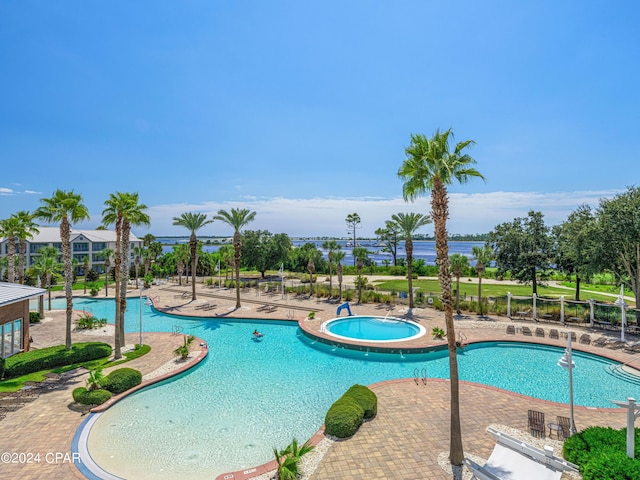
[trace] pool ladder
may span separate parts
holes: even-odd
[[[419,386],[420,380],[425,386],[427,383],[427,371],[426,367],[424,367],[420,370],[419,368],[415,368],[414,371],[414,380],[417,386],[418,384]]]
[[[183,329],[181,326],[177,325],[173,325],[172,328],[172,335],[179,335],[183,333]]]

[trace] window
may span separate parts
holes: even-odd
[[[85,242],[81,242],[79,243],[74,243],[73,246],[73,251],[76,252],[88,252],[89,250],[89,244]]]
[[[99,251],[104,250],[106,247],[106,243],[104,242],[94,242],[92,245],[92,251],[96,252]]]
[[[51,244],[53,247],[58,249],[61,253],[62,251],[62,243],[58,242],[55,242]]]
[[[29,248],[29,252],[32,254],[38,253],[40,249],[41,249],[48,245],[45,243],[30,243]]]
[[[1,343],[0,344],[0,355],[4,358],[20,352],[23,348],[22,341],[22,319],[18,319],[11,322],[9,322],[0,326]]]

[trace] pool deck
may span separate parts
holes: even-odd
[[[394,479],[451,478],[438,464],[438,457],[447,454],[449,439],[449,381],[429,379],[425,385],[412,379],[381,382],[372,387],[379,398],[378,416],[372,421],[365,423],[352,438],[334,444],[311,476],[312,480],[355,479]],[[85,417],[72,402],[71,391],[85,382],[87,371],[77,371],[55,387],[2,418],[0,425],[5,433],[0,441],[0,452],[40,454],[39,461],[10,463],[0,462],[0,478],[43,479],[84,478],[66,455],[70,452],[72,438]],[[256,290],[243,292],[241,309],[235,310],[235,291],[198,286],[198,300],[191,303],[190,286],[163,285],[143,292],[154,299],[155,307],[168,313],[203,317],[254,318],[296,321],[307,331],[319,335],[321,322],[335,317],[336,304],[299,297],[282,299],[280,295],[256,294]],[[526,431],[527,409],[544,411],[548,423],[558,415],[568,416],[568,405],[539,400],[481,385],[461,381],[461,414],[465,452],[487,459],[495,443],[485,429],[493,423]],[[474,315],[456,320],[456,333],[461,332],[468,342],[491,340],[535,342],[564,347],[567,339],[548,339],[549,330],[560,326],[511,321],[507,318],[491,317],[479,322]],[[182,343],[182,336],[165,333],[144,333],[143,343],[153,346],[150,353],[125,365],[142,371],[143,375],[165,374],[174,359],[173,350]],[[430,332],[434,325],[444,329],[443,313],[430,309],[414,309],[410,316],[406,307],[396,305],[390,315],[417,321],[428,329],[424,337],[391,346],[404,349],[443,345],[444,341],[432,339]],[[575,407],[575,419],[578,430],[594,424],[621,428],[625,426],[626,414],[621,408],[600,409]],[[31,328],[35,347],[64,343],[64,312],[47,313],[47,319]],[[574,349],[602,355],[640,369],[640,355],[574,342]],[[351,303],[352,313],[360,315],[386,315],[388,305],[359,305]],[[113,343],[106,329],[90,333],[73,332],[73,341],[99,340]],[[523,335],[519,328],[515,335],[506,333],[506,325],[545,328],[545,338]],[[248,471],[218,476],[238,480],[266,471],[268,464]],[[601,335],[613,337],[610,332],[592,331],[585,327],[574,327],[576,334],[589,333],[594,338]],[[127,334],[127,343],[137,343],[139,334]],[[569,385],[550,385],[549,388],[567,389]],[[314,320],[306,320],[310,311],[316,311]]]

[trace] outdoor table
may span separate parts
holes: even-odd
[[[560,439],[560,435],[562,432],[562,426],[556,423],[548,423],[549,431],[549,438],[553,438],[551,437],[555,431],[556,439]]]

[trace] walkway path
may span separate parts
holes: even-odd
[[[317,480],[386,478],[407,480],[450,478],[438,464],[438,458],[448,450],[449,428],[449,382],[441,380],[430,380],[426,386],[407,379],[374,385],[379,401],[379,413],[374,420],[363,425],[352,439],[334,443],[311,478]],[[19,410],[8,414],[0,423],[3,433],[0,443],[0,452],[40,454],[39,463],[0,463],[0,478],[41,479],[82,478],[67,456],[73,436],[84,417],[72,406],[71,389],[83,384],[87,374],[83,373],[59,388],[42,395]],[[532,408],[543,411],[550,422],[557,415],[568,416],[568,407],[521,396],[492,388],[466,383],[461,383],[461,407],[465,451],[487,459],[494,445],[492,437],[485,431],[488,425],[495,423],[526,431],[526,410]],[[216,294],[216,299],[201,297],[195,303],[172,288],[156,287],[144,293],[154,297],[157,307],[188,315],[286,319],[289,310],[294,310],[294,320],[303,322],[309,309],[317,311],[316,318],[322,320],[334,316],[336,306],[322,301],[282,299],[278,296],[256,295],[255,291],[245,292],[243,298],[256,300],[236,311],[234,291],[199,287],[198,292]],[[469,340],[500,339],[539,341],[563,347],[565,340],[550,340],[547,335],[551,325],[543,325],[546,334],[544,339],[505,334],[505,327],[513,322],[503,318],[491,318],[481,322],[470,316],[456,321],[456,328],[464,333]],[[162,333],[144,335],[144,342],[152,346],[152,352],[126,365],[140,369],[144,375],[163,367],[173,358],[173,350],[182,343],[182,338]],[[626,420],[622,409],[584,409],[576,408],[576,422],[579,429],[592,425],[609,425],[620,429]],[[38,347],[62,343],[64,338],[64,312],[57,312],[33,329],[34,345]],[[592,346],[576,345],[576,347],[606,355],[640,368],[640,356]],[[445,327],[441,313],[431,309],[414,309],[413,314],[430,331],[433,326]],[[74,331],[74,342],[89,338],[111,342],[112,332],[108,329],[89,335]],[[352,305],[352,309],[361,314],[381,314],[378,305]],[[274,311],[258,311],[263,300],[280,306]],[[208,311],[196,307],[208,302],[215,303],[217,307]],[[397,306],[394,315],[401,316],[407,314],[406,307]],[[130,334],[128,343],[137,343],[137,334]],[[300,309],[289,309],[286,305],[299,305]],[[428,337],[428,344],[441,343]],[[607,332],[589,332],[595,336]],[[183,290],[189,293],[190,287],[184,286]]]

